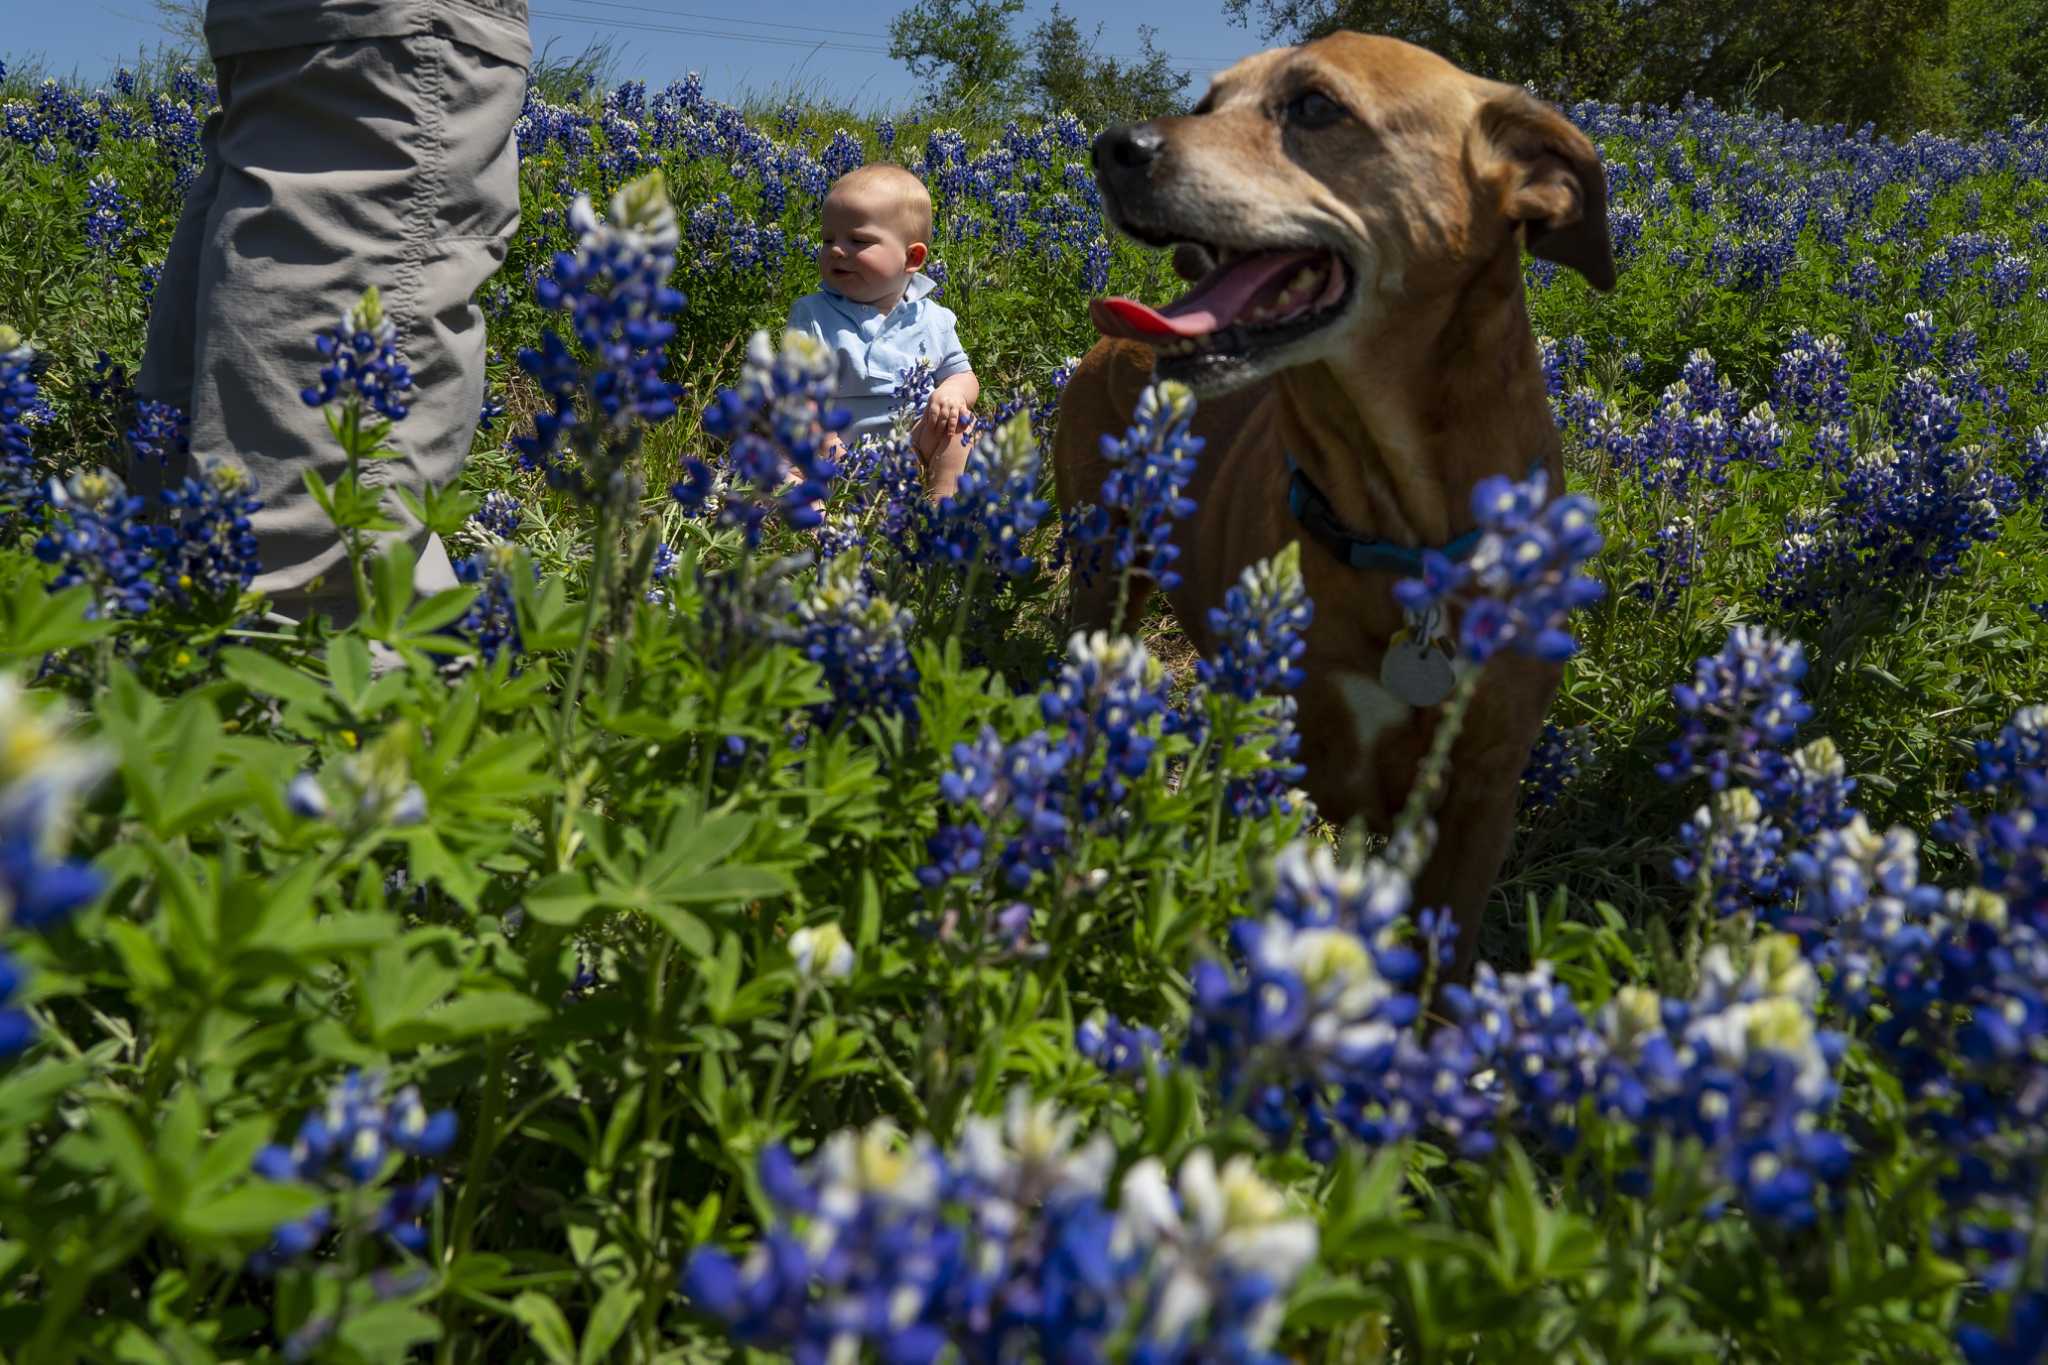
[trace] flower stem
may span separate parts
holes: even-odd
[[[1215,728],[1220,736],[1216,746],[1218,759],[1208,815],[1202,877],[1205,885],[1213,880],[1216,848],[1219,839],[1221,814],[1229,777],[1223,769],[1230,752],[1230,743],[1234,730],[1236,706],[1225,700],[1219,707],[1221,717]]]
[[[1457,679],[1452,694],[1443,705],[1429,749],[1417,771],[1410,791],[1393,827],[1392,839],[1398,841],[1417,830],[1442,791],[1449,769],[1451,752],[1460,733],[1482,671],[1476,667]],[[1426,859],[1428,850],[1418,847],[1414,855],[1418,864]]]
[[[776,1109],[791,1060],[800,1021],[811,991],[811,985],[807,982],[800,985],[793,997],[790,1011],[786,1021],[785,1039],[770,1076],[760,1117],[765,1126],[772,1132],[774,1126]]]
[[[952,635],[957,639],[964,635],[974,591],[978,585],[982,564],[981,557],[978,552],[969,565],[953,620]]]
[[[642,1292],[639,1316],[640,1359],[651,1361],[659,1354],[658,1307],[664,1298],[660,1208],[654,1193],[665,1162],[656,1160],[664,1117],[662,1111],[666,1061],[662,1046],[666,975],[674,938],[663,928],[648,919],[647,930],[654,939],[642,1052],[646,1088],[642,1107],[643,1147],[636,1186],[636,1227],[643,1250]]]

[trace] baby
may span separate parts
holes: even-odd
[[[844,434],[846,441],[887,432],[899,373],[921,358],[929,361],[937,383],[912,432],[912,442],[923,465],[928,492],[935,498],[953,494],[968,454],[964,433],[980,387],[958,338],[954,313],[928,298],[936,284],[923,273],[933,217],[929,192],[910,171],[892,164],[872,164],[855,169],[832,183],[823,205],[823,240],[817,258],[823,289],[799,298],[791,308],[787,327],[812,334],[838,355],[835,401],[851,411],[854,421]],[[835,439],[835,458],[844,447]]]

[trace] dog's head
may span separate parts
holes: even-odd
[[[1422,49],[1388,38],[1341,32],[1303,45],[1256,54],[1221,73],[1191,114],[1109,129],[1093,145],[1096,173],[1112,223],[1140,241],[1175,248],[1175,270],[1195,285],[1162,311],[1125,299],[1096,300],[1094,318],[1104,335],[1137,338],[1156,347],[1159,375],[1190,381],[1200,392],[1223,392],[1287,367],[1344,356],[1363,338],[1420,299],[1462,289],[1482,267],[1525,242],[1531,253],[1577,270],[1598,290],[1614,285],[1603,169],[1591,141],[1557,112],[1519,88],[1473,76]]]

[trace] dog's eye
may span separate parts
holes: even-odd
[[[1309,90],[1294,97],[1284,108],[1289,122],[1305,128],[1316,129],[1330,126],[1344,117],[1345,111],[1341,105],[1320,91]]]

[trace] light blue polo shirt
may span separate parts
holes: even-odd
[[[930,360],[936,383],[972,368],[958,338],[955,313],[927,297],[937,285],[920,271],[912,275],[903,298],[888,314],[826,288],[798,298],[790,310],[787,328],[811,334],[833,350],[839,359],[834,399],[853,413],[854,423],[841,434],[849,445],[867,435],[886,436],[899,374],[921,357]]]

